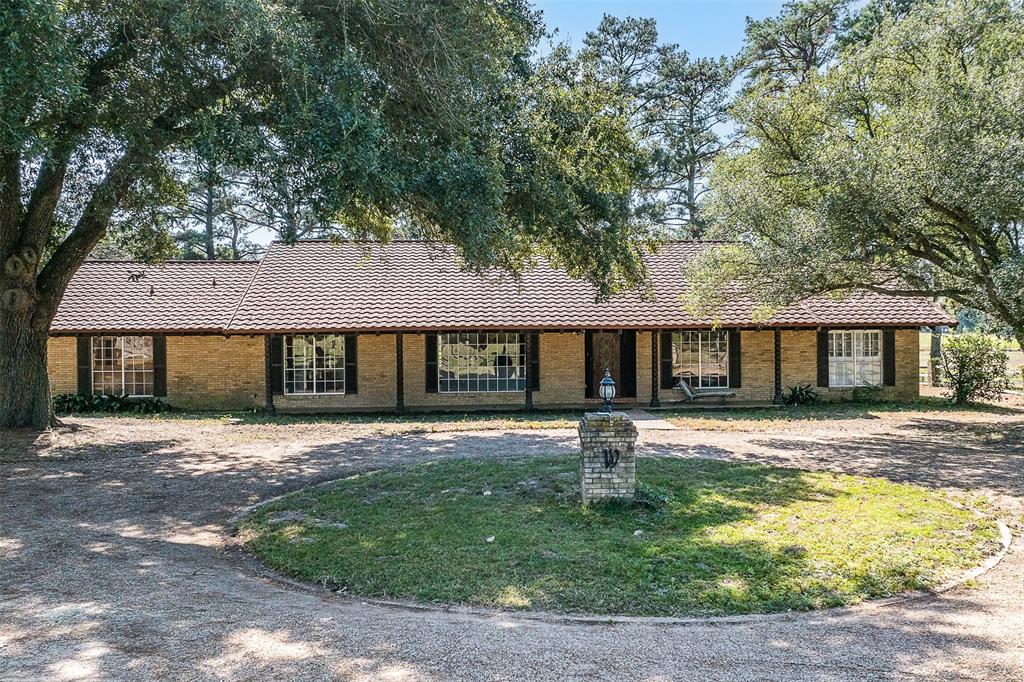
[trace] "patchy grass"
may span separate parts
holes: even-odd
[[[991,405],[956,406],[941,398],[922,398],[911,402],[872,403],[834,402],[803,406],[784,406],[664,409],[655,412],[675,425],[695,430],[724,431],[777,431],[798,423],[829,422],[844,422],[858,420],[876,420],[884,418],[905,418],[917,414],[986,413],[1016,415],[1021,415],[1022,411],[1014,408]]]
[[[836,606],[939,584],[958,571],[976,565],[997,547],[998,531],[981,496],[945,492],[872,479],[698,459],[641,459],[638,465],[642,484],[638,502],[579,506],[576,458],[560,457],[510,461],[459,460],[360,474],[324,487],[301,491],[263,508],[239,525],[240,536],[257,556],[279,571],[356,595],[520,609],[641,615],[734,614]]]

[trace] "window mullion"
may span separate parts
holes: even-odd
[[[853,331],[853,386],[859,386],[862,369],[860,360],[863,356],[863,332]]]
[[[697,366],[698,370],[697,377],[697,384],[696,388],[700,388],[703,380],[703,335],[700,331],[696,333],[698,343],[697,344]]]
[[[121,363],[121,394],[125,394],[125,362],[124,341],[124,337],[118,337],[119,347],[121,354],[120,365]]]
[[[317,359],[318,361],[317,347],[318,339],[316,334],[311,337],[312,341],[311,348],[312,346],[313,383],[313,394],[315,395],[319,393],[318,388],[318,370]]]

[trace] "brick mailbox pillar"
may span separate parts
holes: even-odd
[[[594,501],[609,498],[633,498],[636,490],[636,464],[635,445],[638,432],[632,421],[623,413],[586,413],[578,428],[581,444],[581,497],[584,504]]]

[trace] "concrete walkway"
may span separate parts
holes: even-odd
[[[0,680],[120,679],[254,680],[265,679],[440,680],[864,680],[869,679],[1024,680],[1024,547],[1018,538],[1005,560],[976,586],[889,607],[804,613],[735,625],[572,625],[524,620],[505,614],[481,616],[412,611],[368,605],[319,590],[299,589],[259,576],[239,554],[229,521],[237,510],[260,499],[367,468],[470,455],[485,457],[574,451],[572,430],[381,434],[369,427],[296,425],[285,427],[233,426],[208,422],[80,419],[53,437],[37,439],[4,433],[0,439]],[[956,422],[939,415],[888,429],[866,422],[865,429],[834,436],[652,430],[644,433],[644,454],[730,458],[860,472],[957,488],[988,488],[1013,510],[1024,495],[1021,421]]]
[[[642,409],[634,408],[625,412],[633,421],[638,431],[667,431],[678,430],[677,426],[666,420]]]

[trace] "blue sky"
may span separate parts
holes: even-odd
[[[596,27],[603,15],[649,17],[657,20],[661,42],[677,43],[693,56],[706,57],[736,54],[742,46],[746,16],[759,19],[778,14],[782,4],[781,0],[585,0],[534,0],[534,6],[543,11],[546,25],[550,28],[558,28],[561,38],[571,40],[577,47],[587,31]]]

